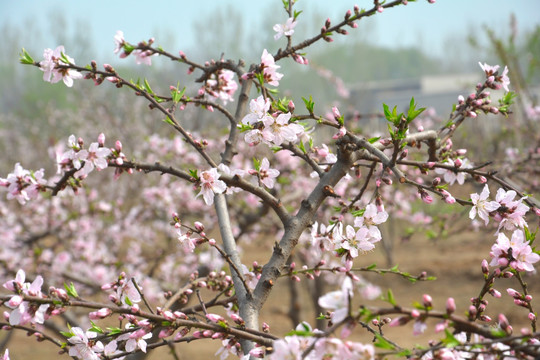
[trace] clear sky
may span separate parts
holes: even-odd
[[[39,31],[44,41],[41,48],[57,46],[48,42],[47,32],[56,27],[57,32],[66,32],[66,37],[75,28],[87,28],[93,45],[100,57],[106,55],[105,59],[112,55],[113,44],[112,39],[117,30],[123,30],[128,41],[135,42],[162,34],[175,34],[175,45],[178,49],[187,48],[197,44],[197,34],[193,30],[193,23],[202,19],[212,23],[213,16],[228,6],[241,10],[248,32],[252,22],[261,22],[264,16],[285,17],[280,0],[157,0],[153,1],[121,0],[64,1],[58,0],[0,0],[0,24],[8,24],[21,26],[34,25],[30,31]],[[472,29],[480,30],[484,23],[507,35],[510,12],[516,15],[520,29],[530,29],[540,22],[540,0],[439,0],[432,5],[423,0],[414,3],[410,1],[407,7],[390,9],[367,20],[375,30],[369,35],[373,41],[386,46],[408,46],[417,43],[425,50],[441,55],[444,51],[443,40],[453,36],[457,38]],[[370,8],[372,1],[364,0],[299,0],[296,5],[307,14],[311,12],[327,13],[330,19],[341,20],[344,13],[356,3],[361,7]],[[57,12],[63,14],[68,24],[55,24]]]

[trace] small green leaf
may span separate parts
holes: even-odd
[[[254,157],[253,159],[254,169],[257,171],[259,171],[261,164],[261,160],[258,160],[258,159]]]
[[[154,93],[149,84],[146,78],[144,80],[144,87],[147,92],[151,94],[155,94]]]
[[[440,341],[445,345],[450,348],[458,346],[461,344],[459,340],[447,329],[445,329],[445,338]]]
[[[124,331],[120,328],[116,327],[110,328],[112,327],[108,327],[107,330],[109,334],[109,335],[113,335],[122,333]]]
[[[22,53],[19,54],[20,59],[20,63],[29,65],[33,65],[34,64],[34,60],[27,51],[23,48],[22,49]]]
[[[90,331],[102,334],[104,333],[104,331],[92,321],[90,320],[92,326],[91,327],[89,330]]]
[[[314,104],[311,94],[308,101],[306,98],[302,97],[302,101],[303,100],[306,107],[306,108],[310,114],[312,114],[314,110]]]
[[[385,300],[389,302],[391,305],[396,306],[397,306],[397,303],[394,297],[393,293],[391,289],[388,289],[387,294],[387,298]]]
[[[69,338],[75,335],[70,331],[71,332],[60,331],[60,332],[64,337]]]
[[[162,120],[166,123],[170,125],[174,125],[173,126],[175,125],[171,118],[168,116],[166,116],[166,118]]]
[[[64,287],[68,295],[75,298],[78,298],[79,296],[77,292],[73,283],[72,281],[69,286],[65,283],[64,282]]]
[[[375,335],[377,339],[374,344],[377,347],[382,349],[395,350],[395,346],[393,345],[389,342],[383,337],[380,334],[376,333],[375,334]]]
[[[382,137],[380,136],[376,137],[373,137],[367,140],[370,144],[372,144],[379,140]]]

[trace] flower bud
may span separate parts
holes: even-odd
[[[523,295],[519,292],[511,288],[508,288],[507,291],[508,295],[512,296],[515,299],[522,299],[523,297]]]
[[[426,294],[424,294],[423,297],[423,303],[426,308],[431,308],[432,306],[432,297],[430,295]]]
[[[456,306],[454,298],[450,297],[449,297],[446,302],[446,311],[448,315],[452,314],[456,310]]]
[[[99,147],[103,147],[105,142],[105,137],[104,133],[100,133],[98,136],[98,143]]]

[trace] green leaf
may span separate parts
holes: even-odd
[[[306,98],[302,97],[302,101],[303,100],[306,107],[306,108],[310,114],[312,114],[314,110],[314,104],[311,94],[308,101]]]
[[[178,90],[179,86],[179,83],[176,88],[176,89],[171,90],[171,95],[174,103],[179,103],[182,98],[186,90],[186,87],[185,87],[180,91]]]
[[[377,265],[375,264],[377,263],[374,263],[370,265],[365,269],[370,270],[375,269]]]
[[[298,146],[303,153],[306,154],[307,154],[307,152],[304,145],[302,141],[300,141],[298,145]]]
[[[379,140],[382,137],[380,136],[376,137],[373,137],[367,140],[370,144],[372,144]]]
[[[22,53],[19,54],[20,59],[19,59],[21,64],[32,65],[34,64],[34,60],[27,51],[23,48],[22,49]]]
[[[388,298],[382,299],[390,303],[391,305],[396,306],[397,306],[397,303],[394,297],[393,293],[391,289],[388,289],[387,293],[387,297]]]
[[[126,54],[130,54],[135,48],[135,47],[126,42],[124,42],[123,47],[124,51]]]
[[[166,123],[170,125],[174,125],[173,126],[175,125],[171,118],[168,116],[166,116],[166,118],[162,120]]]
[[[450,348],[458,346],[461,344],[459,340],[455,338],[455,336],[447,329],[445,329],[445,338],[440,341],[445,345]]]
[[[75,335],[70,331],[71,332],[60,331],[60,332],[64,337],[69,338]]]
[[[146,78],[144,80],[144,87],[147,92],[151,94],[155,94],[154,93],[149,84]]]
[[[394,350],[396,349],[395,346],[390,343],[383,337],[380,334],[376,333],[375,334],[376,340],[374,344],[377,347],[383,349]]]
[[[254,169],[257,171],[259,171],[261,164],[261,160],[258,160],[258,159],[254,157],[253,159]]]
[[[124,331],[120,328],[116,327],[110,328],[112,327],[108,327],[107,330],[109,334],[109,335],[113,335],[122,333]]]
[[[130,306],[133,306],[133,302],[131,301],[127,295],[126,295],[124,299],[126,304]]]
[[[90,331],[102,334],[104,333],[103,329],[102,329],[98,326],[92,321],[90,320],[92,326],[91,327],[89,330]]]
[[[75,298],[78,298],[79,296],[77,292],[73,283],[72,281],[69,286],[65,283],[64,282],[64,287],[68,295]]]

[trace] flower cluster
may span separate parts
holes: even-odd
[[[514,200],[517,194],[514,190],[506,191],[500,188],[497,192],[495,201],[489,201],[489,187],[485,185],[480,195],[475,193],[471,195],[473,206],[469,215],[471,219],[475,219],[476,213],[488,225],[490,215],[499,222],[498,228],[496,233],[497,237],[496,243],[492,246],[490,254],[492,258],[490,265],[493,266],[511,267],[517,271],[534,271],[533,264],[540,260],[540,256],[530,247],[530,242],[526,237],[523,230],[527,227],[525,216],[530,208],[523,203],[524,197],[518,200]],[[510,240],[501,230],[505,230],[514,231]]]
[[[348,224],[345,229],[345,233],[343,233],[343,224],[339,223],[334,227],[332,236],[336,251],[341,257],[346,269],[349,270],[352,266],[352,261],[361,253],[369,252],[375,248],[374,244],[382,239],[381,233],[377,226],[385,222],[388,218],[388,213],[382,209],[378,209],[376,205],[372,204],[368,204],[364,210],[362,215],[355,218],[354,225],[358,230]]]
[[[291,112],[275,114],[272,115],[268,113],[271,105],[269,99],[265,99],[262,95],[255,99],[251,100],[250,105],[250,112],[243,118],[242,123],[253,128],[245,133],[245,141],[251,145],[256,145],[263,142],[270,146],[275,145],[280,145],[286,142],[297,142],[301,137],[305,135],[305,130],[303,126],[290,121],[291,119]]]
[[[234,101],[233,96],[237,89],[238,85],[236,81],[234,81],[234,71],[221,69],[216,73],[211,75],[211,77],[206,81],[206,85],[201,89],[214,99],[220,99],[224,104]]]
[[[28,200],[36,198],[39,192],[46,190],[47,181],[44,177],[44,171],[43,169],[33,172],[25,169],[18,163],[16,163],[13,172],[8,174],[6,178],[0,178],[0,187],[7,189],[7,200],[16,199],[20,204],[24,205]]]
[[[80,138],[76,139],[75,135],[71,135],[68,140],[68,150],[58,157],[58,172],[74,169],[78,171],[73,175],[78,178],[84,178],[95,169],[100,170],[106,169],[108,165],[108,161],[107,159],[112,152],[109,148],[104,147],[104,135],[100,134],[98,138],[98,142],[91,143],[88,149],[83,149],[84,141]]]
[[[26,295],[36,297],[44,297],[41,291],[41,288],[43,284],[43,279],[39,274],[32,283],[25,282],[26,276],[25,272],[21,269],[16,274],[16,278],[3,284],[3,287],[17,294],[11,297],[7,304],[7,306],[13,309],[9,315],[9,323],[12,325],[24,325],[29,323],[36,324],[34,323],[42,324],[49,315],[47,312],[49,309],[49,304],[41,304],[31,303],[28,301],[24,301],[22,295]]]

